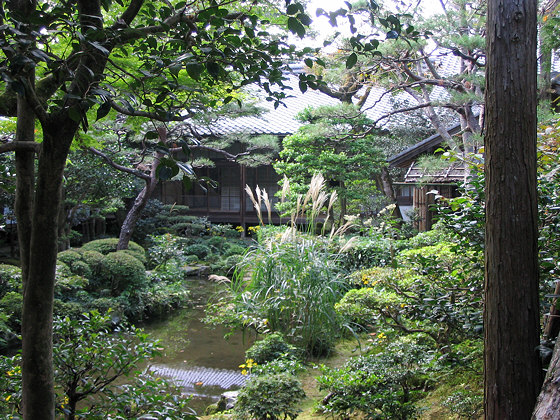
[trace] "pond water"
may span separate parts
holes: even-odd
[[[187,395],[192,395],[191,406],[200,416],[209,404],[216,402],[224,391],[238,389],[247,378],[240,373],[238,366],[244,362],[245,352],[254,341],[254,337],[236,333],[227,338],[223,338],[229,331],[223,327],[216,327],[203,323],[204,309],[209,298],[218,291],[219,285],[205,279],[189,278],[186,285],[191,293],[192,307],[177,310],[165,318],[151,321],[142,327],[154,339],[158,339],[163,349],[162,356],[150,361],[149,368],[157,375],[170,379],[182,388]]]

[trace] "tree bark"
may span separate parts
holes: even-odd
[[[560,396],[560,340],[557,340],[552,357],[541,392],[537,400],[537,403],[532,418],[534,420],[555,420],[559,418]]]
[[[536,47],[536,0],[489,0],[488,5],[487,34],[486,106],[485,161],[486,192],[485,301],[484,319],[485,335],[485,419],[508,420],[530,419],[540,386],[540,362],[535,349],[539,343],[539,312],[537,246],[536,143],[536,100],[537,96]]]
[[[55,120],[47,126],[43,126],[43,145],[39,159],[30,244],[30,264],[27,268],[28,276],[24,285],[22,324],[22,333],[23,413],[24,419],[54,419],[54,409],[55,401],[52,356],[52,332],[54,289],[57,249],[58,218],[64,167],[72,139],[78,124],[68,121],[64,123]]]
[[[396,195],[393,186],[392,179],[387,166],[382,166],[379,177],[379,183],[384,194],[391,204],[395,204],[395,208],[393,212],[393,215],[397,220],[402,219],[402,214],[398,205]]]
[[[164,156],[161,152],[156,152],[153,160],[149,178],[145,179],[146,184],[135,199],[133,205],[127,214],[120,231],[118,244],[117,245],[117,250],[127,249],[138,220],[140,219],[141,214],[153,192],[158,182],[156,170],[161,158]],[[165,145],[167,141],[167,130],[163,127],[158,127],[159,140]]]
[[[149,181],[147,179],[144,188],[139,193],[135,199],[131,209],[129,210],[121,227],[117,249],[118,250],[122,250],[127,249],[138,220],[140,219],[141,214],[158,183],[158,180],[155,173],[159,159],[163,156],[158,152],[156,152],[156,156],[152,164],[152,168]]]

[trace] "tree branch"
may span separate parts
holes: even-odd
[[[110,101],[111,107],[120,113],[126,115],[130,116],[143,117],[154,120],[163,122],[176,121],[181,122],[191,118],[195,115],[190,113],[183,115],[179,115],[167,116],[165,117],[154,112],[143,111],[137,110],[130,110],[126,108],[121,106],[114,101]]]
[[[150,180],[150,175],[138,170],[134,169],[118,164],[112,160],[109,156],[102,152],[92,147],[89,147],[88,150],[94,154],[101,157],[103,159],[112,167],[118,170],[135,176],[142,179],[147,182],[151,181]]]
[[[0,154],[3,153],[18,151],[33,151],[38,153],[41,149],[41,144],[36,142],[22,141],[16,142],[11,142],[3,144],[0,144]]]

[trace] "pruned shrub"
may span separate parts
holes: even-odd
[[[422,394],[423,383],[430,361],[431,354],[427,348],[412,342],[404,342],[391,343],[382,353],[356,357],[348,361],[342,368],[337,369],[321,366],[322,374],[318,379],[320,389],[328,391],[328,395],[323,399],[322,408],[325,412],[338,416],[348,417],[352,414],[364,415],[368,418],[383,420],[402,420],[415,418],[418,411],[414,403]]]
[[[92,276],[98,276],[101,272],[103,266],[103,262],[104,256],[100,252],[92,250],[85,250],[82,254],[83,261],[88,265],[91,271]]]
[[[280,333],[273,333],[267,335],[261,340],[255,342],[246,352],[246,358],[251,359],[255,362],[260,365],[282,358],[291,359],[297,359],[299,351],[296,347],[288,343]]]
[[[222,250],[226,244],[226,240],[224,237],[220,236],[214,236],[207,239],[206,243],[207,245],[213,248],[218,251]]]
[[[196,255],[200,260],[204,260],[205,259],[211,254],[211,250],[210,249],[207,245],[199,244],[195,244],[188,246],[184,249],[184,253],[187,255]]]
[[[84,261],[80,260],[78,260],[71,263],[70,268],[73,274],[81,276],[89,279],[90,278],[92,277],[92,271],[88,264]]]
[[[106,314],[111,313],[112,317],[123,318],[124,316],[124,309],[120,303],[116,299],[108,297],[102,297],[95,299],[91,300],[87,305],[87,309],[90,311],[96,310],[101,314]]]
[[[0,300],[0,312],[3,312],[8,315],[7,323],[12,330],[19,331],[21,324],[22,307],[23,303],[23,297],[21,293],[10,291],[3,296]]]
[[[57,261],[56,268],[56,276],[57,282],[60,278],[64,277],[68,277],[73,275],[71,270],[69,266],[61,261]]]
[[[88,285],[89,281],[84,277],[77,275],[67,275],[63,276],[58,276],[56,280],[55,287],[55,295],[68,298],[69,292],[74,292],[78,290],[84,290]]]
[[[121,294],[124,290],[129,289],[141,288],[145,286],[147,278],[144,266],[141,261],[136,258],[129,253],[122,251],[108,253],[105,257],[103,263],[102,278],[105,285],[110,288],[114,296]]]
[[[83,313],[84,307],[80,303],[72,301],[63,301],[60,299],[54,298],[54,307],[53,311],[55,316],[66,316],[75,319],[79,317]]]
[[[227,245],[227,248],[223,255],[226,258],[233,255],[243,255],[246,251],[247,247],[236,243],[231,243]]]
[[[251,377],[240,391],[238,397],[234,410],[236,415],[243,419],[271,420],[282,419],[293,419],[297,417],[299,411],[297,405],[305,396],[301,383],[292,375],[281,373],[281,374],[257,376]]]
[[[92,241],[87,243],[82,246],[82,250],[87,251],[97,251],[104,255],[106,255],[117,250],[118,238],[105,238]],[[141,246],[134,242],[130,240],[128,248],[128,252],[135,254],[135,257],[141,261],[145,261],[145,250]]]
[[[21,269],[17,266],[5,264],[0,264],[0,297],[8,292],[13,291],[21,291],[22,284]]]
[[[82,260],[82,255],[74,249],[70,249],[65,251],[60,252],[57,256],[57,260],[64,263],[69,266],[71,266],[75,261],[79,261]]]

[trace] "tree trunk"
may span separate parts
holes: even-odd
[[[20,260],[22,271],[22,277],[24,285],[28,276],[28,269],[30,265],[30,253],[33,200],[33,195],[35,179],[35,152],[27,151],[19,151],[15,153],[16,179],[15,214],[17,221],[17,229],[19,241]],[[17,102],[18,112],[15,141],[34,141],[35,120],[33,112],[23,97],[19,96]]]
[[[54,289],[57,249],[58,218],[64,167],[71,142],[78,126],[73,122],[65,125],[54,120],[49,126],[43,126],[43,143],[39,159],[32,225],[30,249],[30,265],[26,268],[28,275],[24,287],[22,323],[22,339],[23,414],[25,419],[54,419],[54,407],[55,401],[52,356],[52,332]]]
[[[532,418],[534,420],[555,420],[559,418],[560,398],[560,389],[559,385],[560,381],[560,340],[557,340],[552,357],[541,392],[537,400],[537,403]]]
[[[120,230],[119,239],[117,247],[117,250],[122,250],[127,249],[136,225],[136,224],[140,217],[142,212],[146,205],[158,182],[155,177],[147,182],[135,199],[132,207],[128,212]]]
[[[557,308],[558,304],[558,298],[554,297],[552,301],[546,321],[543,333],[545,339],[553,340],[557,338],[560,330],[560,310]],[[560,295],[560,281],[557,280],[554,293],[556,296]]]
[[[155,157],[153,162],[149,179],[147,179],[144,187],[136,197],[132,206],[128,212],[124,221],[121,227],[117,249],[118,250],[122,250],[127,249],[138,220],[140,219],[141,214],[152,194],[158,182],[156,174],[156,170],[160,160],[163,156],[160,152],[156,152]]]
[[[378,181],[385,196],[389,201],[390,203],[395,205],[395,210],[393,211],[393,215],[395,219],[402,219],[402,214],[398,205],[396,197],[394,190],[391,176],[387,167],[383,166],[380,173]]]
[[[536,0],[489,0],[488,5],[487,34],[486,107],[485,164],[486,188],[485,306],[484,315],[485,339],[485,415],[487,420],[530,419],[540,386],[540,362],[535,349],[539,343],[539,315],[537,239],[536,152],[536,7]]]

